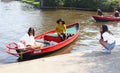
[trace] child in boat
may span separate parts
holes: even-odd
[[[29,27],[31,28],[28,29],[28,33],[23,36],[20,40],[20,41],[23,45],[24,43],[25,49],[33,49],[42,48],[43,46],[43,44],[41,43],[35,42],[34,35],[35,37],[35,32],[34,28]]]
[[[102,13],[101,9],[97,9],[97,15],[102,16],[103,16],[103,11]]]
[[[65,22],[61,19],[59,19],[55,22],[57,23],[56,27],[56,31],[58,35],[62,40],[62,41],[66,39],[67,37],[66,31],[66,27]]]
[[[115,8],[114,11],[114,15],[115,17],[119,17],[119,12],[117,8]]]
[[[101,37],[99,41],[100,43],[104,48],[102,51],[104,53],[109,53],[110,54],[112,49],[115,47],[115,39],[113,35],[108,29],[107,25],[102,25],[100,28]]]

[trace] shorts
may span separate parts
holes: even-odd
[[[111,50],[115,47],[115,42],[111,44],[108,43],[107,45],[109,47],[106,49]]]

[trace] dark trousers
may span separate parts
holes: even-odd
[[[67,36],[65,35],[67,34],[61,33],[63,34],[58,34],[58,35],[61,39],[63,42],[65,40]]]

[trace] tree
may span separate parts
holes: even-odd
[[[119,10],[120,8],[120,1],[118,0],[33,0],[36,1],[40,2],[41,6],[44,7],[70,7],[83,8],[87,8],[93,10],[97,10],[95,9],[99,8],[106,11],[112,11],[116,6]]]

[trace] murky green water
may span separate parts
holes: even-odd
[[[79,36],[73,43],[67,46],[61,50],[56,52],[56,53],[50,55],[52,55],[61,54],[71,52],[71,53],[78,52],[86,50],[99,49],[101,49],[101,47],[99,44],[97,38],[96,40],[98,33],[99,35],[99,29],[98,27],[102,24],[108,24],[108,25],[110,29],[115,35],[116,38],[118,39],[120,35],[119,30],[120,32],[119,26],[120,28],[120,24],[117,22],[111,22],[101,23],[95,22],[93,18],[92,19],[92,15],[94,15],[97,13],[88,11],[72,10],[38,10],[33,8],[33,6],[23,3],[15,1],[13,1],[11,2],[5,3],[1,2],[0,5],[0,35],[1,33],[0,40],[1,38],[0,42],[1,46],[0,47],[0,64],[4,64],[9,63],[16,62],[16,57],[9,55],[5,52],[6,48],[6,44],[12,41],[18,42],[21,37],[26,33],[29,27],[34,27],[36,31],[36,35],[50,30],[53,29],[54,29],[56,22],[57,19],[61,18],[65,20],[66,24],[70,24],[74,23],[79,22],[81,23],[80,27],[80,31]],[[108,13],[104,13],[107,14],[108,16]],[[110,12],[109,14],[111,14]],[[74,45],[75,44],[77,45]]]

